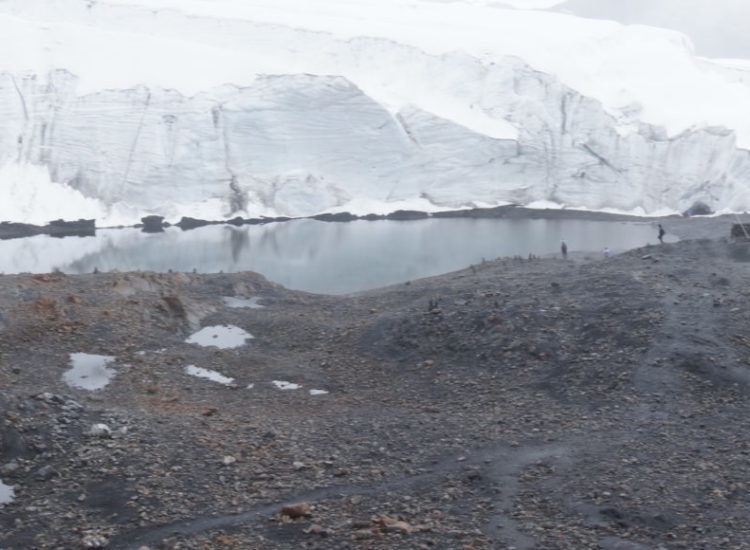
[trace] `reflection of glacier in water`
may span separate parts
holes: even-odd
[[[329,223],[308,219],[249,226],[209,226],[185,232],[173,227],[162,233],[146,234],[136,229],[99,230],[96,237],[55,239],[46,236],[0,241],[0,272],[49,272],[56,268],[69,273],[86,273],[116,269],[122,271],[134,270],[220,272],[255,271],[289,288],[328,293],[344,293],[373,288],[457,270],[482,260],[505,256],[547,255],[559,252],[560,239],[565,239],[571,251],[601,251],[605,246],[615,252],[657,242],[654,224],[571,220],[432,218],[414,221],[357,221],[345,223]]]

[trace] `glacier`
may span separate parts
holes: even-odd
[[[342,211],[365,213],[412,206],[430,210],[544,201],[570,207],[658,214],[683,210],[699,199],[717,210],[747,211],[750,200],[750,66],[695,57],[685,36],[670,31],[498,6],[492,2],[374,1],[213,0],[4,0],[0,10],[0,41],[7,45],[0,57],[0,182],[6,200],[0,206],[0,219],[40,223],[56,218],[97,217],[99,225],[130,223],[147,214],[209,218],[306,215]]]

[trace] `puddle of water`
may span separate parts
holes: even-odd
[[[249,298],[227,297],[223,297],[223,300],[226,306],[232,308],[243,308],[260,309],[266,306],[259,304],[260,297],[254,297]]]
[[[220,348],[226,349],[239,347],[245,344],[247,340],[254,337],[242,329],[232,325],[217,325],[205,327],[188,338],[185,342],[196,344],[203,346],[214,346]]]
[[[234,378],[227,377],[216,371],[199,367],[193,365],[189,365],[184,368],[187,374],[201,378],[203,378],[226,385],[230,385],[234,382]]]
[[[324,390],[315,389],[311,389],[310,391],[309,389],[309,394],[313,396],[318,395],[324,395],[329,393],[328,391]]]
[[[115,356],[107,356],[82,353],[72,353],[70,357],[71,368],[63,374],[63,379],[69,386],[90,390],[97,390],[103,388],[108,384],[115,373],[114,369],[107,368],[107,365],[115,360]]]
[[[272,384],[281,390],[295,390],[301,388],[302,386],[298,384],[287,382],[289,381],[283,381],[273,380]]]
[[[4,484],[1,480],[0,483],[0,506],[7,504],[13,501],[14,497],[14,491],[12,487]]]

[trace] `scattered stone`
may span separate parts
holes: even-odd
[[[410,534],[414,531],[414,527],[408,523],[404,521],[389,517],[389,516],[384,515],[379,517],[379,525],[387,531],[390,532],[395,532],[405,534]]]
[[[82,539],[82,547],[86,549],[91,549],[106,548],[109,544],[109,538],[103,534],[97,533],[85,533]]]
[[[151,233],[164,232],[164,217],[156,215],[149,215],[151,216],[142,217],[141,221],[143,225],[142,231],[144,232]]]
[[[299,503],[291,504],[282,506],[279,512],[280,515],[288,517],[291,519],[297,519],[303,517],[308,517],[312,515],[312,509],[310,503],[306,502]]]
[[[92,425],[87,432],[87,436],[102,438],[110,438],[112,435],[112,431],[108,425],[102,423],[98,423]]]
[[[313,524],[308,528],[303,530],[304,534],[308,534],[326,536],[329,532],[321,526],[317,524]]]
[[[639,260],[644,251],[621,254],[612,263],[492,260],[472,275],[467,271],[349,298],[296,293],[264,282],[253,274],[139,274],[150,283],[127,296],[113,291],[113,275],[71,276],[57,283],[24,276],[0,276],[2,318],[0,376],[0,482],[16,492],[4,506],[0,547],[78,549],[88,534],[90,547],[193,548],[370,547],[393,549],[531,547],[548,548],[750,548],[743,524],[750,467],[744,423],[747,410],[745,370],[750,342],[746,289],[747,266],[729,254],[737,242],[685,241],[658,247],[659,264]],[[276,306],[265,310],[212,309],[210,322],[237,324],[259,332],[258,346],[238,351],[184,345],[189,328],[162,297],[177,296],[187,304],[213,304],[228,295],[266,295]],[[91,399],[77,387],[65,390],[84,402],[41,390],[64,387],[58,379],[67,353],[76,349],[117,356],[118,386]],[[255,392],[234,392],[181,375],[188,362],[233,373],[243,385],[256,380]],[[64,313],[85,324],[80,334],[57,333],[55,323],[39,319],[33,305],[42,289]],[[299,392],[270,392],[272,378],[293,379],[306,386]],[[442,315],[428,314],[423,303],[439,293]],[[297,500],[302,510],[281,514],[280,498]],[[308,399],[307,392],[319,386],[332,389],[328,399]],[[114,439],[90,433],[95,422],[110,427]],[[253,510],[272,510],[262,515],[237,516]],[[83,308],[66,297],[80,296]],[[236,530],[238,517],[250,518]]]
[[[19,464],[14,461],[4,464],[0,469],[0,474],[7,476],[11,475],[15,473],[19,470]]]
[[[47,481],[58,475],[57,471],[50,465],[45,465],[34,472],[33,476],[35,480],[40,481]]]

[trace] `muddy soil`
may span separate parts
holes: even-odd
[[[4,550],[96,548],[129,549],[591,549],[620,550],[749,548],[750,410],[750,244],[727,240],[731,219],[671,220],[668,229],[688,240],[640,249],[607,258],[497,259],[450,274],[342,298],[289,291],[254,274],[108,273],[74,276],[58,274],[0,276],[0,481],[13,488],[14,499],[0,508],[0,547]],[[112,357],[110,383],[94,391],[67,384],[64,377],[76,352]],[[235,326],[253,336],[236,347],[203,346],[185,341],[203,327]],[[260,307],[229,307],[223,297],[254,298]],[[189,374],[190,365],[233,379],[217,381]]]

